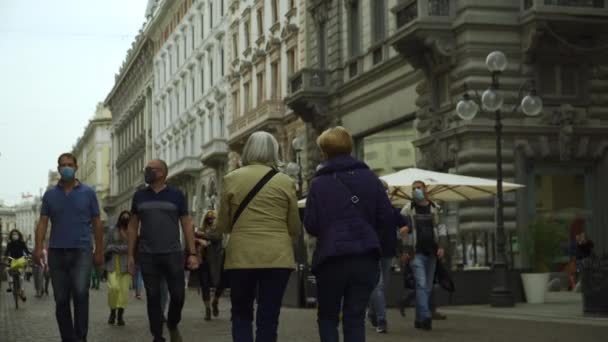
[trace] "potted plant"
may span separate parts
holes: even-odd
[[[560,221],[554,219],[540,218],[531,223],[528,227],[528,238],[525,244],[528,252],[531,268],[531,272],[521,274],[526,299],[528,303],[544,303],[550,275],[550,270],[556,258],[562,254],[561,243],[567,236],[565,225]]]

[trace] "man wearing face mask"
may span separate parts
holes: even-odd
[[[439,215],[437,206],[428,197],[425,182],[417,181],[412,184],[412,202],[404,207],[401,214],[409,218],[412,225],[411,231],[407,228],[403,228],[400,232],[405,241],[405,235],[410,235],[410,241],[405,243],[406,249],[410,249],[409,255],[415,254],[410,264],[416,283],[416,312],[415,327],[424,330],[431,330],[433,317],[431,305],[432,293],[436,266],[439,259],[444,257],[444,249],[447,244],[447,230],[445,225],[439,223]]]
[[[39,265],[43,252],[43,244],[49,221],[52,223],[48,253],[48,261],[56,306],[56,317],[60,332],[62,341],[86,341],[88,329],[89,299],[90,276],[94,261],[96,266],[100,266],[104,263],[103,226],[100,219],[100,211],[95,191],[75,178],[75,174],[78,168],[76,157],[70,153],[63,153],[58,159],[58,168],[61,178],[57,185],[47,190],[43,197],[40,217],[36,232],[36,240],[34,254],[34,261]],[[93,230],[95,242],[94,255],[91,252],[91,226]],[[72,317],[70,301],[73,301],[74,312]]]
[[[135,275],[135,253],[137,252],[146,290],[148,318],[151,332],[155,342],[165,341],[163,334],[163,313],[161,307],[161,282],[165,279],[169,290],[170,300],[167,322],[172,342],[181,342],[182,340],[178,327],[185,298],[184,259],[184,250],[181,245],[180,238],[180,224],[186,242],[187,260],[188,268],[192,270],[198,268],[198,260],[194,240],[194,232],[192,219],[188,212],[188,208],[184,194],[178,189],[166,184],[168,168],[165,162],[161,160],[151,160],[144,169],[147,187],[136,192],[133,197],[128,233],[128,266],[130,274]],[[141,227],[138,244],[138,251],[134,251],[140,223]]]

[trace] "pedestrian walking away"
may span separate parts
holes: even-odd
[[[163,334],[163,314],[161,310],[161,282],[166,279],[170,300],[167,321],[171,342],[178,342],[182,341],[181,335],[178,328],[185,299],[184,252],[180,240],[180,223],[185,242],[187,254],[187,268],[192,269],[198,268],[198,261],[194,241],[194,232],[192,220],[188,212],[186,198],[180,190],[166,184],[168,172],[167,164],[162,160],[150,160],[144,170],[145,180],[148,186],[136,192],[133,197],[128,233],[128,265],[129,271],[133,276],[136,270],[135,253],[137,252],[146,291],[148,318],[151,332],[155,342],[165,341]],[[139,235],[138,250],[134,250]]]
[[[108,278],[107,282],[108,288],[108,303],[110,310],[110,315],[108,319],[108,324],[116,324],[119,326],[125,326],[124,315],[125,309],[128,303],[129,291],[129,286],[132,280],[131,276],[128,272],[128,226],[131,216],[129,211],[124,211],[120,213],[116,226],[107,234],[105,251],[106,269],[108,272]]]
[[[224,292],[226,281],[226,277],[224,274],[224,261],[223,234],[217,230],[215,222],[216,214],[214,210],[209,210],[203,218],[203,221],[195,233],[197,251],[200,262],[198,273],[201,293],[205,307],[205,314],[204,319],[207,321],[211,320],[211,316],[219,317],[219,300]],[[215,288],[214,292],[213,301],[211,301],[211,288]]]
[[[34,259],[39,265],[43,256],[43,243],[50,220],[51,226],[48,255],[48,263],[56,306],[56,317],[62,341],[86,341],[88,332],[90,276],[94,260],[95,266],[101,267],[104,261],[103,232],[98,202],[95,191],[75,178],[78,167],[76,157],[69,153],[64,153],[58,159],[58,170],[61,178],[57,185],[46,191],[42,199],[40,218],[37,226]],[[91,227],[95,241],[95,249],[92,255]],[[74,312],[72,317],[71,302],[73,302]]]
[[[316,139],[324,161],[323,166],[316,171],[307,197],[304,226],[308,233],[317,238],[317,243],[313,258],[313,272],[317,279],[318,297],[318,327],[321,342],[339,342],[338,326],[342,315],[343,340],[350,342],[365,342],[365,314],[371,295],[379,280],[379,264],[381,252],[379,238],[385,229],[395,229],[394,215],[387,195],[379,179],[366,164],[351,157],[353,142],[351,134],[341,126],[326,130]]]
[[[397,253],[397,249],[398,245],[397,240],[398,233],[401,228],[410,226],[409,220],[400,214],[400,209],[392,207],[393,219],[390,226],[382,230],[379,236],[381,249],[381,257],[379,265],[380,269],[380,278],[371,296],[368,313],[368,317],[378,333],[388,333],[388,325],[386,315],[386,306],[385,291],[386,285],[390,283],[390,277],[392,270],[392,265]],[[385,181],[381,180],[381,182],[388,196],[388,185]]]
[[[432,294],[436,268],[438,259],[443,259],[447,241],[447,227],[439,222],[438,206],[428,198],[425,182],[417,181],[412,184],[412,202],[405,205],[401,213],[409,219],[412,225],[411,231],[407,228],[401,229],[402,238],[409,235],[408,239],[403,239],[405,246],[404,248],[406,255],[414,257],[409,263],[414,276],[416,286],[416,315],[414,326],[419,329],[431,330],[433,317],[432,310],[433,298]],[[436,314],[436,319],[445,319],[445,317],[440,317]]]
[[[301,231],[301,223],[298,211],[295,183],[290,177],[276,170],[279,164],[279,145],[275,138],[267,132],[255,132],[248,139],[244,147],[242,157],[242,167],[224,176],[223,187],[219,209],[217,227],[219,231],[230,235],[226,250],[225,268],[229,275],[231,298],[232,337],[234,342],[254,342],[252,326],[254,311],[254,299],[257,304],[255,316],[256,327],[255,342],[277,342],[277,332],[282,301],[290,274],[295,267],[293,246]]]

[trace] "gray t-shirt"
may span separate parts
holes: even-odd
[[[141,223],[139,242],[139,253],[157,254],[183,252],[180,241],[180,218],[184,216],[188,215],[187,203],[184,195],[180,190],[167,185],[164,189],[157,193],[149,187],[139,190],[134,194],[131,212],[140,219]]]

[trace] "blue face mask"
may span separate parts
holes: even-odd
[[[421,201],[425,199],[425,195],[422,189],[416,188],[413,192],[413,198],[417,201]]]
[[[61,167],[60,170],[61,180],[66,181],[70,181],[74,178],[76,170],[74,168],[67,166],[63,166],[65,167]]]

